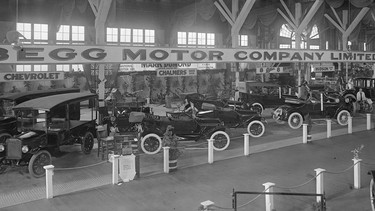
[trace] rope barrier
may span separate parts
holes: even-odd
[[[344,173],[349,170],[356,165],[354,164],[352,165],[348,168],[340,172],[335,172],[325,171],[326,173],[333,174],[339,174]]]
[[[85,168],[96,166],[104,163],[107,163],[107,161],[103,161],[101,162],[89,165],[77,167],[65,168],[55,168],[54,171],[70,170],[73,170]]]
[[[361,164],[371,166],[375,166],[375,164],[368,163],[364,162],[361,162]]]
[[[322,173],[324,172],[320,172],[320,173],[316,175],[316,176],[304,183],[300,185],[288,187],[278,186],[274,186],[274,187],[282,189],[293,189],[301,187],[308,184],[309,183],[314,180]]]
[[[237,208],[241,208],[246,206],[257,199],[258,198],[264,194],[258,194],[257,196],[248,202],[244,204],[237,207]],[[267,190],[271,188],[272,187],[268,187],[268,188],[261,192],[263,192],[263,193],[267,191]]]

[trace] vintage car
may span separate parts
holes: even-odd
[[[245,109],[244,105],[241,101],[237,101],[226,99],[219,99],[221,98],[214,99],[203,95],[198,93],[194,93],[192,94],[186,95],[186,97],[185,97],[188,102],[193,102],[195,107],[199,110],[204,110],[204,108],[202,106],[203,103],[211,104],[216,106],[217,107],[225,108],[228,107],[238,109],[238,108]]]
[[[189,112],[166,113],[166,116],[160,116],[139,112],[130,112],[129,117],[130,127],[135,126],[141,133],[141,148],[145,154],[157,154],[161,149],[163,135],[168,125],[174,126],[174,131],[176,135],[181,141],[188,140],[198,141],[202,139],[214,139],[214,148],[219,151],[224,150],[229,146],[230,140],[229,135],[225,132],[225,128],[222,121],[217,118],[203,118],[193,117]]]
[[[58,152],[61,145],[71,145],[76,143],[81,144],[81,148],[84,154],[89,154],[93,147],[96,134],[96,123],[97,113],[94,105],[97,105],[97,95],[90,93],[70,93],[68,94],[62,94],[39,98],[27,101],[16,106],[13,109],[17,118],[17,124],[20,134],[0,142],[0,168],[3,172],[9,167],[24,166],[28,166],[29,173],[35,177],[42,177],[45,173],[43,166],[51,164],[52,159],[51,154]]]
[[[273,113],[273,118],[278,122],[283,122],[287,121],[289,125],[292,129],[296,129],[301,127],[306,115],[309,114],[311,119],[322,118],[336,118],[338,123],[341,125],[347,125],[348,121],[348,118],[353,110],[352,104],[342,96],[335,96],[327,95],[327,93],[313,90],[315,91],[311,91],[310,97],[306,101],[298,98],[285,98],[285,104],[277,108]]]
[[[248,110],[238,109],[225,108],[217,107],[211,104],[202,103],[203,110],[197,113],[197,117],[204,118],[217,118],[224,122],[224,125],[229,128],[246,128],[249,135],[253,137],[261,137],[265,131],[265,127],[264,123],[266,123],[265,119],[257,112]]]
[[[80,88],[63,88],[59,89],[41,90],[24,92],[14,93],[5,94],[0,96],[0,142],[5,142],[5,139],[17,134],[18,134],[17,128],[16,117],[14,116],[13,107],[19,104],[32,99],[53,95],[59,94],[70,93],[80,92]]]
[[[280,85],[271,83],[251,82],[246,82],[246,88],[240,90],[239,95],[240,101],[242,101],[245,106],[243,107],[249,108],[262,114],[265,108],[274,108],[281,105],[285,104],[285,97],[292,98],[296,98],[296,96],[281,94],[283,93],[282,89],[285,89],[287,87],[281,87]],[[285,94],[286,90],[284,90]]]

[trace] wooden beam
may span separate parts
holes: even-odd
[[[288,14],[290,19],[294,24],[296,26],[298,25],[296,20],[295,18],[287,6],[283,0],[281,0],[281,2],[284,8]],[[285,20],[285,17],[284,18]]]
[[[95,16],[96,17],[98,13],[99,4],[99,0],[88,0],[88,1],[93,12]]]
[[[233,27],[236,32],[240,32],[239,31],[243,25],[243,24],[247,17],[254,4],[256,0],[246,0],[246,1],[237,18],[235,22]]]
[[[214,4],[218,9],[220,12],[232,27],[234,25],[234,21],[232,20],[230,14],[229,16],[227,12],[226,14],[226,12],[218,2],[214,2]]]
[[[231,12],[223,0],[219,0],[219,2],[221,6],[225,11],[231,18],[232,21],[236,20],[235,19],[235,17],[233,17],[233,11]]]
[[[303,30],[307,27],[308,24],[316,13],[319,8],[324,2],[324,0],[316,0],[305,17],[304,17],[302,22],[299,24],[297,32],[299,34],[301,34]]]
[[[348,36],[352,33],[355,28],[360,22],[366,14],[370,9],[369,7],[366,7],[362,8],[358,15],[356,17],[353,21],[349,26],[347,30],[345,31],[344,35]]]
[[[343,10],[342,13],[343,17],[342,22],[343,20],[343,29],[346,30],[348,26],[349,22],[348,18],[349,20],[348,10]]]
[[[294,22],[291,21],[278,7],[277,10],[279,13],[288,23],[296,32],[297,28],[297,27]]]
[[[345,30],[332,19],[328,14],[324,14],[324,15],[337,29],[341,31],[341,33],[343,33],[344,35],[345,31]]]
[[[332,11],[334,14],[339,24],[340,24],[341,28],[344,28],[343,22],[342,22],[337,13],[335,9],[331,6],[330,6]]]
[[[107,19],[108,15],[112,2],[112,0],[100,0],[100,2],[97,16],[95,22],[95,27],[104,26]]]
[[[236,20],[238,15],[239,5],[239,0],[232,0],[232,20]],[[223,0],[219,0],[222,2],[223,2]]]

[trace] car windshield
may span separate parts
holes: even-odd
[[[17,125],[22,131],[37,130],[45,130],[46,126],[46,112],[41,110],[20,110],[19,112],[18,110],[16,114],[17,118]]]
[[[14,116],[14,113],[12,109],[14,106],[14,101],[3,99],[1,100],[0,101],[0,117],[9,117]]]

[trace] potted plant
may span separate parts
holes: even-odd
[[[176,171],[177,169],[177,160],[181,154],[181,152],[178,148],[178,142],[177,137],[174,133],[174,128],[172,125],[168,125],[163,137],[163,145],[166,147],[170,147],[169,152],[169,166],[170,172],[172,171]]]

